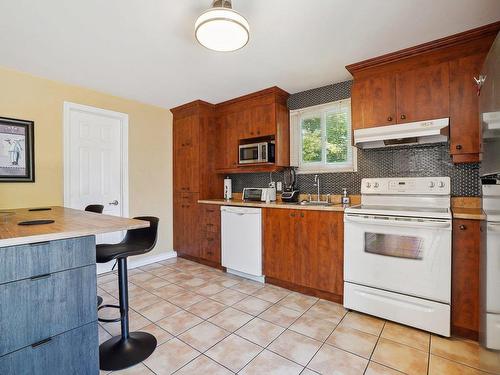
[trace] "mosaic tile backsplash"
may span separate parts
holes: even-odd
[[[417,177],[450,176],[452,196],[481,196],[481,187],[479,173],[479,164],[471,164],[457,165],[453,164],[449,152],[449,147],[447,143],[422,146],[410,146],[390,148],[365,150],[358,150],[358,165],[357,172],[326,173],[320,174],[320,180],[321,194],[341,194],[343,188],[347,188],[349,194],[360,194],[361,178],[390,177]],[[289,109],[297,109],[343,99],[350,97],[352,81],[347,81],[290,95],[288,103]],[[233,181],[233,192],[241,192],[246,187],[266,187],[271,179],[269,173],[256,173],[252,174],[234,174],[230,176]],[[296,184],[301,193],[316,193],[317,189],[314,185],[314,174],[298,174]],[[283,172],[276,172],[272,174],[273,181],[283,181]]]

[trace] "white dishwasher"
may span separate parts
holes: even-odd
[[[260,208],[255,208],[228,206],[222,206],[221,209],[222,265],[227,268],[228,272],[252,279],[263,283],[264,279],[262,272],[262,216]]]

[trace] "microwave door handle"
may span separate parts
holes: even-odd
[[[364,223],[376,225],[394,226],[405,227],[415,227],[438,228],[451,228],[451,222],[449,221],[435,222],[433,221],[397,220],[394,218],[386,216],[379,216],[377,219],[373,218],[365,218],[361,216],[351,215],[347,214],[344,218],[345,221],[350,222]]]

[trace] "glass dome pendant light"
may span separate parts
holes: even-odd
[[[234,51],[242,48],[249,42],[249,24],[247,20],[232,8],[231,0],[213,0],[212,7],[199,16],[195,24],[195,36],[199,43],[208,49],[220,52],[225,52]]]

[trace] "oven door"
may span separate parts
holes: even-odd
[[[255,144],[239,145],[239,163],[242,164],[257,163],[262,162],[261,147],[261,143]]]
[[[344,280],[353,283],[446,303],[450,303],[451,295],[451,220],[413,218],[354,214],[345,214],[344,219],[345,236],[344,255]]]

